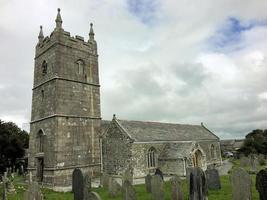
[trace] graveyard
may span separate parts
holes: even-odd
[[[240,197],[233,197],[234,191],[235,189],[238,194],[243,194],[247,191],[251,190],[252,200],[260,200],[259,194],[256,188],[256,174],[262,169],[266,169],[266,164],[264,165],[254,164],[257,166],[250,165],[249,158],[245,157],[240,159],[230,159],[230,161],[233,165],[232,169],[229,172],[229,174],[220,176],[220,189],[212,188],[214,185],[214,183],[211,184],[211,189],[208,190],[208,199],[213,200],[240,199]],[[108,185],[108,187],[104,187],[92,188],[91,190],[99,194],[100,198],[103,199],[119,200],[124,199],[152,200],[163,199],[167,200],[170,199],[180,199],[177,197],[173,197],[174,193],[173,189],[173,185],[178,184],[171,180],[164,180],[162,187],[160,184],[156,184],[156,189],[153,193],[153,186],[151,193],[147,192],[146,184],[133,185],[134,198],[125,198],[123,192],[125,185],[120,188],[114,189],[110,189]],[[25,192],[28,188],[28,184],[22,176],[15,176],[13,182],[14,187],[15,191],[7,192],[7,200],[14,200],[19,199],[24,200],[25,196]],[[73,192],[56,192],[41,186],[38,187],[42,188],[40,190],[43,199],[67,200],[71,200],[75,199]],[[178,195],[182,195],[183,199],[189,199],[189,189],[188,182],[185,178],[179,179],[178,177],[180,187]],[[241,172],[241,178],[245,180],[238,182],[239,175],[238,178],[234,180],[232,176],[235,171]],[[248,179],[251,179],[251,184],[244,178],[248,175]],[[1,184],[1,196],[3,196],[3,184]],[[253,169],[255,166],[256,170],[254,172]],[[232,186],[231,182],[235,183]],[[109,190],[114,190],[113,193]],[[240,168],[245,169],[242,171]],[[206,174],[206,177],[210,176]],[[130,185],[132,183],[127,183]],[[265,178],[266,180],[266,173]]]

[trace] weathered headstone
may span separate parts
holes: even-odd
[[[109,175],[105,173],[103,173],[101,177],[101,184],[104,188],[108,188],[109,184]]]
[[[32,172],[29,172],[29,183],[33,182],[32,181]]]
[[[251,184],[252,184],[250,176],[245,170],[241,168],[238,168],[234,170],[231,177],[232,186],[232,190],[233,200],[250,200],[252,199]]]
[[[198,168],[192,168],[192,171],[190,172],[189,183],[189,200],[205,200],[207,199],[208,191],[206,179],[205,174],[202,169],[197,167]]]
[[[76,168],[77,169],[74,169],[72,176],[72,190],[74,194],[74,200],[83,200],[84,196],[84,181],[83,174],[81,170]]]
[[[100,196],[95,192],[90,192],[89,195],[89,200],[101,200]]]
[[[119,195],[117,194],[121,191],[121,187],[117,181],[111,177],[109,177],[108,193],[110,197],[114,198],[115,197]]]
[[[247,167],[249,165],[249,161],[250,161],[248,157],[241,157],[240,160],[240,167]]]
[[[261,171],[257,173],[256,178],[256,188],[259,193],[260,199],[261,200],[267,200],[267,169],[265,169],[261,170]]]
[[[164,200],[164,193],[163,186],[163,182],[162,178],[158,175],[153,175],[151,181],[151,185],[152,199],[155,200]]]
[[[3,183],[3,187],[2,200],[7,200],[7,195],[6,186],[6,182],[4,181],[6,181],[4,177],[2,177]]]
[[[217,169],[207,169],[205,172],[206,176],[208,189],[214,190],[218,190],[221,189],[221,186],[219,173]]]
[[[123,184],[122,190],[123,192],[123,200],[136,200],[136,195],[135,190],[130,181],[129,180],[125,180]]]
[[[182,189],[181,183],[181,179],[176,175],[175,175],[170,179],[171,187],[171,199],[174,200],[182,200],[184,199]]]
[[[250,169],[252,173],[256,173],[257,171],[258,163],[258,159],[256,155],[252,154],[249,156],[250,163],[249,161],[250,167]]]
[[[152,177],[149,173],[145,178],[146,191],[149,193],[151,193],[151,181]]]
[[[23,196],[23,200],[43,200],[43,196],[41,192],[40,188],[38,184],[38,182],[33,182],[29,183],[29,185],[28,190],[25,191]]]
[[[124,172],[122,178],[122,183],[127,180],[132,184],[133,184],[133,177],[132,168],[127,168]]]
[[[83,185],[84,187],[84,200],[89,200],[89,196],[91,189],[91,179],[89,175],[87,173],[84,177],[84,181],[83,179],[84,183]]]

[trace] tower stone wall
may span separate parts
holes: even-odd
[[[62,21],[59,9],[56,21],[56,27],[49,37],[44,37],[41,26],[38,43],[36,46],[34,72],[34,80],[32,98],[32,108],[30,134],[30,141],[29,170],[32,171],[35,178],[44,184],[50,186],[56,190],[60,190],[71,186],[72,172],[75,168],[79,168],[93,176],[97,176],[100,172],[100,163],[99,134],[101,120],[100,103],[100,93],[97,46],[94,36],[92,25],[90,29],[89,40],[85,41],[83,37],[77,36],[73,37],[62,28]]]

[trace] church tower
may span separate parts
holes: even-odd
[[[62,27],[62,19],[60,13],[60,9],[58,9],[58,13],[55,21],[56,27],[49,37],[44,37],[41,25],[35,52],[34,77],[32,100],[32,107],[30,133],[30,140],[28,169],[33,173],[33,177],[40,182],[51,187],[55,190],[62,190],[71,186],[72,177],[72,173],[75,168],[78,168],[92,176],[97,176],[100,172],[100,158],[99,133],[101,120],[100,103],[100,91],[98,65],[97,43],[94,38],[93,24],[90,23],[89,40],[85,41],[83,37],[79,36],[72,37],[69,32],[65,31]]]

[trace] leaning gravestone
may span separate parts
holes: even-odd
[[[28,190],[25,191],[23,196],[23,200],[43,200],[43,196],[41,192],[40,188],[38,184],[38,182],[33,182],[29,183],[29,185]]]
[[[221,189],[221,186],[219,173],[217,169],[207,169],[205,172],[206,176],[208,189],[214,190],[218,190]]]
[[[151,185],[152,199],[155,200],[164,200],[164,193],[163,186],[163,182],[162,178],[158,175],[153,175],[151,181]]]
[[[151,193],[151,181],[152,177],[149,173],[145,178],[146,191],[149,193]]]
[[[101,183],[104,188],[108,188],[109,184],[109,175],[105,173],[103,173],[101,177]]]
[[[232,190],[233,200],[251,200],[252,198],[251,186],[252,184],[250,176],[245,170],[241,168],[238,168],[234,170],[231,177],[232,186]]]
[[[108,192],[109,196],[113,198],[118,196],[119,192],[121,191],[121,187],[117,181],[111,177],[109,177],[109,179]]]
[[[170,179],[171,185],[171,199],[174,200],[181,200],[185,199],[183,197],[183,195],[181,183],[181,179],[176,175],[175,175]]]
[[[256,188],[259,193],[260,199],[261,200],[267,200],[267,169],[265,169],[261,170],[261,171],[257,173],[256,178]]]
[[[95,192],[90,192],[89,195],[89,199],[87,200],[101,200],[100,196]]]
[[[77,169],[74,169],[72,176],[72,190],[74,194],[74,200],[83,200],[84,198],[84,180],[83,175],[81,170],[76,168]]]
[[[205,200],[207,199],[208,191],[206,179],[205,174],[201,168],[197,167],[198,168],[192,168],[192,171],[190,172],[189,183],[189,200]]]
[[[136,200],[136,194],[134,188],[129,180],[125,180],[123,184],[122,190],[123,192],[123,200]]]

